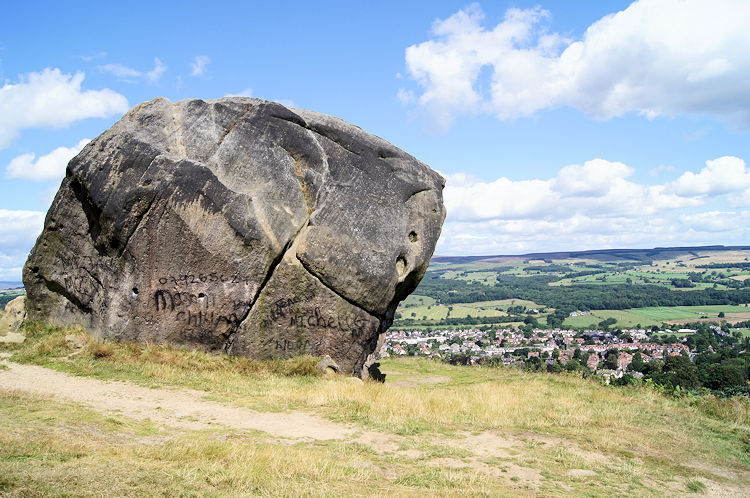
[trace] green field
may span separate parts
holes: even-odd
[[[704,317],[709,319],[720,320],[717,315],[721,312],[725,313],[727,319],[750,320],[750,309],[742,306],[719,305],[721,306],[690,306],[668,307],[655,307],[637,308],[625,310],[593,310],[591,316],[583,316],[569,317],[564,321],[564,325],[577,328],[582,327],[594,327],[600,322],[608,318],[613,318],[618,321],[613,327],[624,328],[631,328],[640,324],[643,328],[661,324],[668,321],[685,320],[699,320]],[[741,316],[747,314],[747,317]]]
[[[482,323],[481,322],[470,326],[464,325],[447,325],[443,324],[437,325],[393,325],[390,330],[398,330],[413,331],[411,330],[422,331],[449,330],[460,330],[470,328],[488,327],[494,329],[515,329],[524,325],[524,322],[517,321],[515,322],[506,322],[498,324]]]
[[[627,328],[660,326],[666,322],[675,321],[694,321],[705,319],[721,320],[718,316],[719,312],[724,312],[728,321],[750,320],[750,307],[725,305],[708,306],[648,307],[623,310],[593,310],[591,315],[570,317],[566,318],[563,325],[574,328],[595,328],[603,320],[613,318],[617,321],[613,328]],[[397,308],[402,318],[418,321],[437,321],[449,318],[486,317],[507,316],[507,309],[512,306],[523,306],[530,309],[544,309],[544,306],[529,300],[515,299],[484,301],[469,303],[458,303],[447,305],[437,304],[434,298],[420,295],[411,295]],[[546,312],[534,315],[543,323]],[[419,323],[415,323],[412,327],[419,327]],[[504,328],[511,324],[502,324]]]
[[[723,312],[726,314],[735,313],[748,313],[750,316],[750,308],[742,306],[735,306],[722,305],[718,306],[691,306],[669,307],[657,307],[639,308],[628,310],[632,313],[644,318],[657,321],[680,320],[689,319],[700,319],[703,315],[712,318],[717,318],[718,313]]]
[[[424,305],[426,306],[435,304],[436,300],[431,297],[414,294],[410,294],[405,300],[400,303],[400,307],[405,308],[403,307],[420,306]]]
[[[581,316],[569,317],[564,320],[564,325],[576,328],[594,328],[602,321],[608,318],[615,318],[617,321],[614,327],[619,328],[633,328],[640,324],[643,327],[657,324],[659,322],[652,322],[627,310],[594,310],[590,316]]]
[[[507,316],[506,312],[498,310],[492,307],[484,308],[475,306],[480,303],[471,303],[471,306],[462,304],[424,306],[411,306],[399,311],[402,314],[403,318],[421,320],[440,320],[448,318],[484,317],[501,316]]]
[[[457,279],[484,284],[485,285],[493,285],[497,280],[497,272],[493,271],[476,271],[465,274],[460,274],[454,278]]]
[[[572,306],[594,309],[604,306],[623,307],[616,310],[597,310],[590,316],[572,317],[565,320],[562,326],[593,328],[607,318],[617,319],[616,328],[661,325],[665,322],[686,322],[703,319],[718,320],[718,312],[724,312],[726,321],[733,323],[750,319],[750,310],[740,306],[723,306],[691,307],[692,302],[749,302],[748,290],[740,283],[750,278],[750,269],[745,267],[750,260],[750,249],[732,248],[698,247],[591,251],[579,253],[562,252],[521,256],[490,256],[479,259],[474,257],[434,258],[424,280],[416,292],[420,295],[418,299],[408,298],[399,308],[400,316],[406,320],[429,320],[433,322],[448,318],[494,316],[514,305],[545,310],[535,316],[543,326],[545,315],[557,308],[576,309]],[[625,309],[626,306],[662,305],[669,302],[685,305],[672,308],[662,306]],[[711,289],[736,294],[725,298],[705,291]],[[453,288],[434,281],[437,279],[457,282]],[[606,293],[615,299],[602,299],[598,292]],[[621,300],[616,294],[627,287]],[[453,310],[448,316],[447,303],[452,304]],[[515,294],[518,299],[502,299]],[[480,302],[473,302],[477,297],[486,299]],[[696,295],[677,296],[689,292]],[[690,287],[682,286],[691,281]]]
[[[503,300],[483,301],[472,303],[465,303],[465,306],[484,308],[493,308],[501,310],[507,310],[508,307],[515,306],[523,306],[527,308],[534,308],[539,309],[544,307],[532,301],[520,299],[507,299]]]
[[[403,319],[408,319],[420,321],[427,321],[444,320],[448,318],[464,318],[471,317],[478,318],[487,317],[508,316],[507,309],[512,306],[522,306],[532,309],[539,309],[544,308],[533,301],[518,299],[511,299],[451,304],[447,305],[435,304],[435,298],[419,295],[411,295],[401,303],[397,311]],[[508,323],[502,326],[510,326]]]

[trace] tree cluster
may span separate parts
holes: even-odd
[[[750,302],[750,288],[737,281],[741,288],[727,290],[710,288],[685,291],[665,291],[665,287],[658,285],[616,285],[616,292],[603,292],[602,285],[586,284],[571,286],[550,286],[549,283],[557,281],[558,277],[551,275],[534,275],[526,277],[519,277],[507,275],[498,275],[498,282],[493,286],[459,280],[443,279],[438,274],[431,277],[423,279],[415,293],[432,297],[442,304],[447,304],[509,299],[519,299],[530,300],[548,307],[559,309],[586,309],[590,310],[609,309],[619,310],[624,309],[654,306],[734,305]],[[690,280],[680,279],[686,282]]]

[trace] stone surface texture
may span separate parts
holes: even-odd
[[[136,106],[109,130],[87,145],[68,165],[66,175],[48,213],[43,230],[22,272],[28,294],[27,317],[63,325],[79,324],[98,337],[126,341],[165,343],[262,359],[308,354],[332,357],[344,373],[365,376],[398,304],[416,287],[427,267],[446,215],[442,201],[443,178],[416,159],[383,140],[337,118],[251,98],[232,97],[209,101],[187,100],[174,103],[161,98]]]
[[[25,303],[26,299],[23,295],[17,297],[5,304],[4,313],[0,317],[0,336],[3,336],[10,332],[17,332],[25,318]]]

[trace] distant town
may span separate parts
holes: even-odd
[[[688,336],[697,333],[695,329],[660,330],[626,329],[613,332],[595,329],[582,331],[557,329],[542,329],[500,328],[488,330],[470,328],[461,330],[408,331],[400,330],[388,331],[386,340],[379,353],[380,358],[404,356],[420,356],[463,364],[489,363],[507,366],[546,366],[548,370],[580,370],[584,368],[590,372],[608,378],[621,378],[626,372],[636,378],[643,378],[641,365],[656,360],[663,361],[670,356],[687,356],[692,360],[699,352],[690,348],[685,343]],[[718,335],[728,336],[731,332],[711,324],[710,329]],[[633,368],[634,357],[637,365]]]

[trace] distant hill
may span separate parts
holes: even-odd
[[[0,290],[23,288],[23,283],[19,281],[0,281]]]
[[[685,324],[698,319],[722,319],[731,324],[750,322],[750,246],[732,246],[714,245],[628,249],[610,249],[505,255],[433,257],[425,276],[411,296],[401,303],[395,315],[394,327],[502,326],[509,327],[527,325],[532,314],[537,326],[591,327],[612,319],[619,327],[663,327]],[[569,314],[577,310],[592,312],[582,317]]]
[[[431,264],[457,264],[481,261],[492,262],[507,262],[529,260],[545,260],[578,259],[582,258],[606,261],[638,261],[671,259],[680,254],[689,255],[696,251],[726,251],[749,250],[750,246],[732,246],[715,245],[709,246],[661,247],[650,249],[609,249],[578,251],[566,251],[543,253],[532,253],[517,255],[458,256],[433,256]]]

